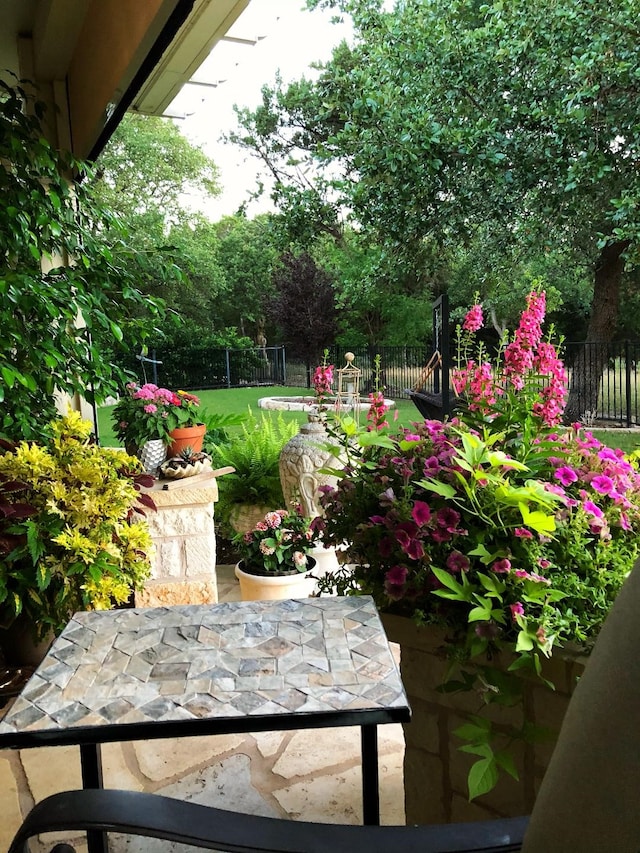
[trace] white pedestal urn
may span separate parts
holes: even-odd
[[[309,577],[315,566],[315,559],[308,557],[307,561],[309,567],[306,572],[299,572],[294,570],[281,574],[266,571],[259,573],[254,569],[248,571],[242,560],[235,566],[235,573],[240,583],[241,596],[243,601],[271,600],[281,600],[307,598],[315,591],[315,580]]]
[[[338,461],[326,447],[327,444],[338,446],[339,442],[328,435],[324,423],[317,420],[311,420],[307,423],[301,425],[299,433],[287,442],[280,453],[279,466],[281,483],[285,500],[288,506],[295,501],[299,501],[305,516],[313,518],[322,514],[318,502],[320,486],[327,485],[335,486],[338,478],[328,474],[320,473],[320,469],[326,467],[337,467]]]
[[[299,501],[305,516],[314,518],[322,514],[318,501],[320,487],[324,485],[335,486],[339,479],[329,474],[320,473],[320,469],[327,467],[337,467],[340,461],[327,449],[326,444],[338,446],[339,442],[328,434],[324,423],[316,416],[310,414],[308,423],[301,425],[299,433],[287,442],[281,452],[279,462],[280,478],[286,505],[290,506],[292,502]],[[326,549],[318,542],[311,553],[317,564],[314,573],[317,577],[338,569],[339,565],[334,547]]]

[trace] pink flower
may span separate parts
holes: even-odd
[[[462,325],[463,330],[474,333],[481,329],[483,325],[483,313],[481,304],[476,303],[469,310],[466,315]]]
[[[296,550],[293,554],[293,561],[295,566],[299,568],[305,567],[307,564],[307,558],[304,553]]]
[[[393,600],[399,600],[403,596],[408,574],[408,570],[405,566],[397,565],[386,572],[385,577],[384,587],[386,595]]]
[[[451,508],[443,508],[437,511],[437,522],[438,526],[445,528],[447,532],[452,534],[458,532],[457,527],[460,521],[460,513]]]
[[[517,622],[517,616],[523,616],[525,611],[523,606],[521,602],[517,602],[508,606],[511,612],[512,621]]]
[[[266,544],[264,540],[259,543],[259,549],[262,554],[266,556],[272,556],[275,552],[275,548]]]
[[[611,478],[605,475],[596,475],[591,481],[591,485],[595,491],[603,495],[610,495],[615,489],[614,484]]]
[[[598,518],[603,518],[603,512],[596,504],[589,500],[585,500],[582,507],[586,513]]]
[[[524,538],[532,538],[533,534],[529,530],[525,528],[515,528],[514,533],[517,537]]]
[[[447,567],[453,572],[468,571],[470,565],[470,561],[467,556],[458,551],[453,550],[449,555],[446,562]]]
[[[264,518],[264,522],[265,522],[268,528],[275,529],[281,526],[282,518],[278,512],[273,511],[267,513]]]
[[[511,569],[512,565],[509,559],[504,558],[495,562],[491,567],[493,572],[498,573],[508,573]]]
[[[144,406],[143,409],[145,413],[150,414],[155,414],[157,411],[157,406],[153,404],[149,404]]]
[[[554,477],[560,481],[563,486],[569,486],[578,479],[578,476],[572,468],[568,466],[564,466],[557,469],[554,474]]]
[[[431,510],[428,504],[422,501],[417,500],[414,503],[411,514],[413,519],[418,526],[424,526],[431,520]]]

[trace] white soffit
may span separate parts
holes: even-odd
[[[141,113],[158,115],[163,113],[182,88],[196,73],[213,49],[228,32],[234,23],[247,7],[249,0],[196,0],[193,11],[167,51],[135,99],[130,109]]]

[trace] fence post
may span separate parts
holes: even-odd
[[[227,385],[228,388],[231,388],[230,362],[230,352],[228,348],[226,348],[225,351],[226,373]]]
[[[286,387],[286,350],[284,345],[282,345],[281,350],[282,355],[281,366],[281,384]]]
[[[629,341],[628,339],[624,341],[625,364],[625,385],[626,407],[626,417],[627,427],[630,428],[632,420],[631,397],[631,365]]]

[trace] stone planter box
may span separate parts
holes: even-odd
[[[475,757],[458,750],[463,742],[452,733],[463,724],[468,713],[486,713],[495,724],[522,724],[523,706],[508,708],[483,706],[481,699],[472,692],[440,693],[437,689],[444,681],[450,663],[439,652],[444,640],[444,632],[428,627],[418,627],[408,618],[383,614],[383,623],[389,640],[399,644],[401,649],[401,674],[412,710],[412,722],[403,725],[405,737],[404,775],[406,824],[423,824],[453,822],[517,816],[529,813],[555,744],[555,736],[530,744],[518,744],[515,755],[520,781],[504,775],[490,793],[469,802],[466,779]],[[584,668],[585,658],[556,652],[543,674],[556,685],[555,691],[532,679],[525,679],[524,703],[528,719],[537,725],[558,733],[573,689]]]
[[[218,498],[217,480],[213,474],[209,477],[203,475],[179,481],[181,487],[164,490],[165,481],[157,481],[151,489],[144,489],[156,503],[157,511],[147,510],[146,516],[154,546],[152,561],[152,574],[142,590],[135,594],[135,606],[151,606],[216,603],[218,599],[216,573],[216,544],[214,526],[214,505]]]

